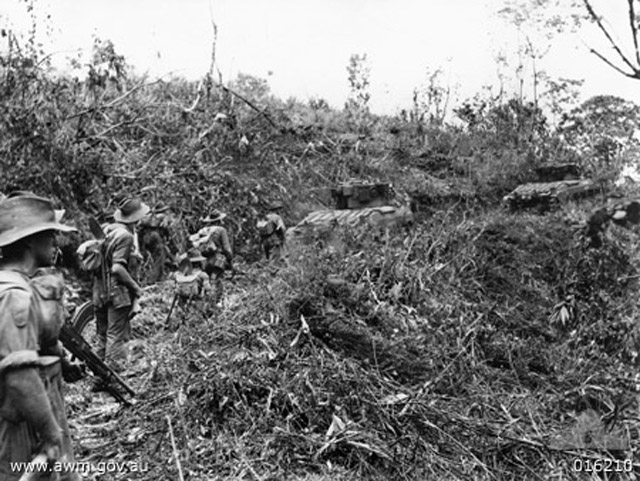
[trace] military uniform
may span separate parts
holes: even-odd
[[[74,458],[62,391],[62,373],[69,373],[70,367],[58,338],[65,313],[62,300],[64,284],[61,275],[38,269],[32,277],[18,268],[5,263],[0,268],[0,479],[10,481],[18,480],[23,473],[11,468],[13,463],[28,463],[37,455],[45,442],[50,444],[52,435],[60,436],[60,461],[73,462]],[[76,230],[58,223],[49,201],[32,195],[22,195],[0,202],[0,246],[4,248],[32,235],[48,230]],[[42,472],[37,480],[59,479],[65,481],[75,481],[81,479],[77,473],[67,472],[54,475]],[[16,387],[17,377],[23,385]]]
[[[275,261],[282,260],[284,256],[283,252],[286,227],[280,215],[273,212],[266,214],[265,221],[271,225],[272,233],[261,237],[261,241],[266,259],[274,260]]]
[[[201,268],[201,264],[207,259],[199,253],[196,249],[190,249],[187,253],[180,256],[179,260],[180,266],[180,270],[171,276],[175,282],[175,287],[177,299],[177,306],[184,311],[189,310],[189,312],[183,312],[183,317],[193,313],[199,315],[208,315],[209,301],[212,293],[212,289],[209,276]]]
[[[136,293],[113,273],[114,266],[119,265],[123,267],[135,282],[140,259],[139,250],[134,232],[126,225],[137,221],[148,212],[148,207],[138,201],[129,214],[123,213],[119,209],[114,216],[117,221],[105,228],[105,257],[103,269],[107,272],[95,277],[94,286],[94,293],[93,298],[98,342],[97,355],[104,360],[116,371],[123,369],[123,364],[127,356],[127,344],[130,339],[131,331],[130,321],[135,312],[134,307],[137,300]]]
[[[223,296],[223,281],[225,269],[232,269],[233,255],[227,231],[224,227],[218,225],[203,227],[194,235],[190,237],[194,247],[200,249],[206,259],[204,265],[204,270],[212,279],[212,283],[215,289],[215,294],[214,301],[217,303],[221,301]],[[203,222],[216,222],[220,221],[226,217],[226,215],[215,211],[212,215],[203,220]]]
[[[140,231],[141,248],[147,253],[148,259],[145,265],[149,264],[149,268],[145,269],[144,276],[145,281],[153,284],[162,280],[165,276],[166,268],[171,262],[171,252],[169,244],[176,244],[171,232],[176,229],[176,220],[170,214],[162,212],[155,214],[141,222],[139,231]],[[178,246],[174,245],[173,248],[178,248]]]
[[[100,276],[95,277],[93,302],[95,307],[96,327],[98,341],[97,354],[101,359],[105,360],[116,370],[121,368],[120,364],[126,357],[126,344],[130,339],[130,324],[129,319],[133,303],[133,297],[128,288],[120,283],[114,276],[109,274],[106,281],[109,285],[104,285]],[[105,269],[110,270],[114,263],[118,263],[127,268],[136,264],[134,235],[122,224],[116,223],[109,226],[105,249],[108,255],[105,261]]]
[[[269,260],[279,261],[284,259],[284,248],[286,229],[285,223],[280,215],[276,211],[283,208],[283,204],[279,202],[274,202],[269,205],[270,212],[266,214],[265,218],[258,223],[258,229],[260,233],[260,240],[266,259]]]
[[[72,462],[74,458],[68,424],[66,418],[62,388],[62,374],[60,362],[63,351],[57,340],[62,323],[63,311],[62,301],[63,283],[61,278],[41,277],[31,281],[26,274],[14,271],[0,270],[0,374],[10,369],[29,366],[37,368],[44,385],[54,415],[62,431],[63,439],[61,454],[67,461]],[[20,473],[12,472],[10,463],[30,461],[37,453],[40,442],[38,435],[9,403],[4,401],[0,410],[0,477],[4,480],[19,479]],[[65,473],[60,480],[75,480],[80,479],[76,473]],[[44,306],[45,303],[52,304],[54,308]]]

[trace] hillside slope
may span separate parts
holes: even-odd
[[[110,438],[109,448],[85,450],[94,460],[107,455],[122,460],[144,459],[153,468],[140,479],[177,479],[166,427],[168,414],[174,424],[182,468],[193,479],[547,479],[584,479],[587,461],[597,459],[633,459],[637,438],[635,362],[637,357],[635,316],[638,287],[635,277],[637,259],[630,256],[633,234],[612,228],[600,250],[585,249],[580,227],[566,221],[569,211],[546,217],[493,213],[457,220],[443,212],[409,232],[344,231],[328,249],[311,246],[293,254],[290,265],[275,272],[260,265],[242,266],[246,273],[234,280],[223,309],[207,320],[192,313],[177,313],[183,324],[175,331],[163,331],[170,285],[152,287],[144,301],[146,311],[137,324],[131,381],[140,393],[138,405],[107,417],[119,421],[100,436]],[[82,433],[91,428],[81,423],[77,427]]]
[[[138,461],[150,468],[144,473],[105,474],[98,479],[178,480],[177,459],[188,479],[421,480],[425,479],[480,480],[586,479],[588,468],[612,466],[613,458],[626,461],[609,479],[635,479],[638,423],[636,398],[638,262],[636,233],[611,226],[599,248],[588,248],[583,227],[589,212],[607,200],[601,197],[544,215],[506,213],[499,200],[521,181],[531,180],[534,167],[549,161],[581,161],[606,186],[624,159],[607,150],[603,160],[579,143],[570,145],[551,129],[537,106],[514,99],[491,105],[466,105],[458,111],[464,127],[437,124],[418,112],[392,118],[328,109],[319,102],[280,101],[264,92],[237,92],[206,77],[199,85],[176,79],[154,82],[126,76],[113,47],[97,51],[91,76],[81,82],[53,75],[36,62],[15,58],[0,65],[5,81],[0,87],[0,192],[23,189],[54,198],[83,233],[67,239],[66,253],[88,236],[87,215],[107,218],[122,197],[137,195],[154,207],[168,206],[189,233],[199,227],[199,218],[215,208],[227,212],[240,272],[230,283],[224,307],[208,318],[194,311],[176,312],[177,330],[165,330],[164,322],[172,295],[169,282],[148,287],[143,299],[144,313],[136,320],[128,379],[139,394],[136,405],[121,410],[104,395],[90,395],[85,382],[69,388],[70,416],[80,460]],[[285,220],[290,226],[329,201],[327,187],[353,178],[394,183],[398,203],[411,204],[418,220],[412,228],[384,232],[368,228],[340,229],[333,238],[291,250],[288,264],[277,270],[260,262],[255,223],[270,201],[283,200]],[[102,75],[98,68],[105,61],[122,68],[115,77]]]

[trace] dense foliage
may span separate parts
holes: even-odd
[[[230,288],[224,309],[208,320],[183,312],[178,332],[162,331],[171,284],[154,285],[143,298],[145,311],[136,325],[135,386],[140,394],[140,404],[118,414],[108,447],[80,450],[80,455],[130,459],[134,453],[154,466],[146,479],[177,479],[164,424],[168,412],[175,416],[185,472],[194,479],[256,478],[341,479],[536,479],[559,475],[581,479],[568,462],[577,456],[630,456],[602,446],[604,418],[610,433],[637,446],[637,418],[625,417],[625,410],[637,409],[632,378],[638,356],[635,234],[612,226],[598,249],[589,248],[582,235],[585,216],[605,199],[566,205],[549,216],[505,212],[500,203],[503,195],[533,176],[534,167],[550,161],[578,161],[607,187],[635,145],[628,123],[616,123],[610,132],[597,118],[603,103],[635,114],[635,108],[610,98],[596,98],[569,114],[560,129],[553,128],[537,106],[519,99],[470,101],[454,110],[460,122],[449,126],[440,115],[420,114],[429,104],[417,103],[413,111],[393,117],[374,116],[368,110],[366,58],[354,55],[348,69],[354,95],[343,111],[331,110],[323,100],[285,102],[272,96],[265,81],[244,75],[226,87],[207,76],[198,84],[177,78],[153,81],[133,76],[110,42],[98,42],[86,79],[74,79],[52,73],[43,61],[14,49],[0,56],[0,191],[27,189],[54,198],[82,228],[87,214],[106,215],[123,196],[139,195],[153,206],[168,205],[189,232],[211,208],[227,211],[241,272]],[[418,222],[406,230],[341,229],[319,242],[290,249],[289,263],[278,270],[259,263],[255,224],[269,200],[283,200],[288,225],[330,202],[326,187],[353,178],[394,182],[398,203],[411,203]],[[597,412],[597,428],[580,424],[585,413]],[[87,408],[87,397],[71,404],[76,411]]]

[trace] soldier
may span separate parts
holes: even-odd
[[[286,228],[281,216],[277,213],[283,208],[282,202],[272,202],[268,208],[269,211],[264,218],[258,222],[258,230],[260,234],[261,243],[266,259],[271,260],[279,261],[284,259],[284,247]]]
[[[55,232],[70,232],[76,229],[60,223],[50,201],[32,194],[22,194],[0,201],[0,246],[2,253],[0,264],[0,479],[12,481],[20,478],[21,474],[12,463],[29,463],[38,452],[44,454],[50,462],[59,460],[73,462],[74,458],[61,388],[61,377],[72,382],[82,377],[81,369],[67,360],[58,338],[64,315],[62,299],[64,283],[61,276],[49,272],[46,268],[52,266],[55,254]],[[79,481],[78,473],[66,472],[54,479]],[[41,473],[37,479],[46,480],[53,479],[53,475]]]
[[[233,256],[229,240],[227,230],[219,224],[225,219],[227,215],[217,210],[213,210],[206,218],[200,220],[204,223],[209,224],[190,237],[195,248],[200,248],[202,253],[206,258],[204,270],[210,277],[215,288],[215,296],[214,301],[217,305],[222,300],[223,292],[223,280],[225,269],[233,270],[232,266]]]
[[[123,369],[122,363],[127,356],[126,344],[130,337],[130,321],[139,311],[138,301],[143,291],[136,280],[136,272],[139,259],[136,246],[135,231],[136,224],[148,214],[150,208],[138,198],[124,200],[113,215],[115,222],[105,228],[106,240],[105,238],[103,272],[94,279],[94,300],[98,346],[97,353],[99,357],[107,362],[115,372]],[[93,390],[100,390],[103,386],[99,379]]]
[[[202,269],[202,263],[207,260],[197,249],[191,248],[186,253],[179,256],[179,271],[171,275],[174,278],[176,290],[175,295],[178,302],[178,306],[186,310],[189,306],[194,307],[196,312],[201,313],[206,313],[212,290],[209,276]]]
[[[178,224],[175,218],[169,211],[169,206],[161,206],[154,209],[151,215],[142,220],[139,227],[141,249],[145,252],[151,264],[149,269],[145,274],[146,281],[152,284],[160,281],[164,279],[167,267],[172,264],[172,254],[169,246],[171,245],[173,249],[179,250],[181,246],[176,245],[176,237],[177,233],[172,231],[177,230]]]

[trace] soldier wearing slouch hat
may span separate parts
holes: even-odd
[[[150,211],[149,206],[136,198],[122,200],[113,216],[114,222],[104,227],[105,243],[103,250],[104,260],[101,275],[95,277],[93,298],[98,344],[97,355],[117,372],[124,369],[131,328],[130,321],[139,311],[139,300],[142,290],[137,280],[138,265],[141,257],[136,239],[136,226]],[[93,390],[100,390],[105,386],[99,379]]]
[[[227,216],[226,214],[214,209],[207,217],[201,219],[205,226],[189,238],[194,248],[200,249],[201,253],[206,259],[204,265],[205,272],[210,276],[213,285],[215,289],[214,300],[217,303],[221,302],[223,295],[223,281],[225,270],[233,270],[233,255],[227,229],[220,224]]]
[[[54,210],[51,201],[28,192],[19,192],[0,201],[0,248],[2,255],[0,262],[0,479],[12,481],[20,479],[22,473],[15,469],[16,463],[29,463],[35,455],[44,454],[51,461],[64,461],[73,462],[74,458],[62,391],[62,380],[75,381],[82,376],[81,368],[67,360],[58,338],[64,315],[62,297],[64,284],[61,276],[50,272],[56,253],[55,232],[70,232],[76,229],[60,223],[61,211]],[[58,479],[67,481],[80,479],[77,473],[65,472]],[[55,479],[49,474],[41,473],[38,479],[43,480]]]

